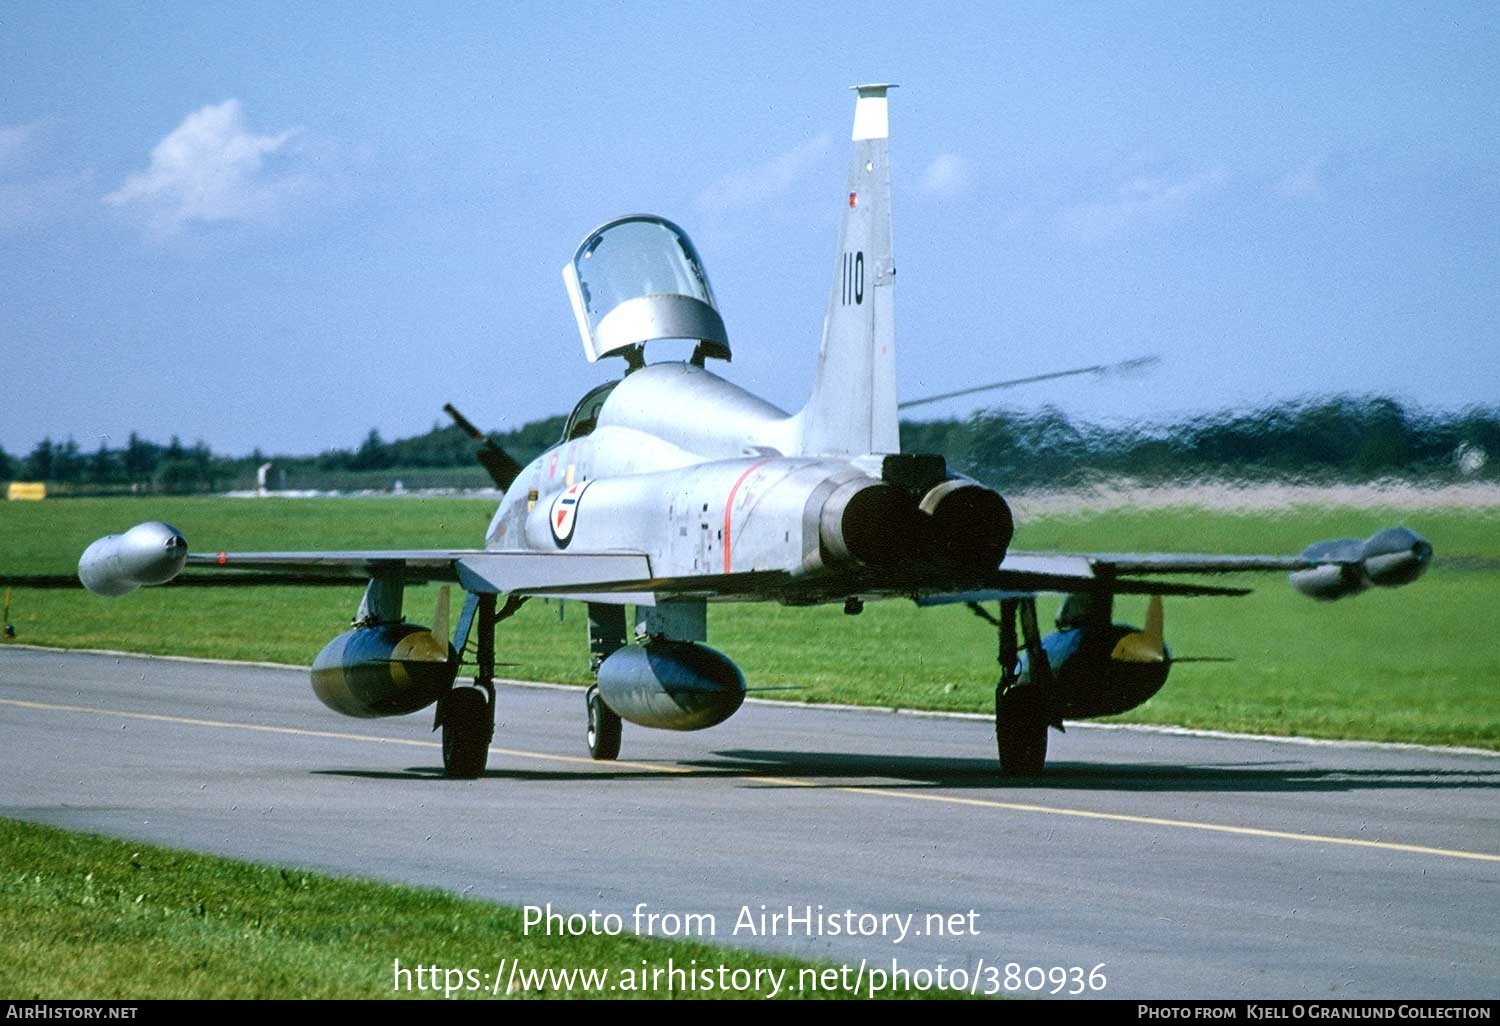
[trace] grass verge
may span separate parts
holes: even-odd
[[[807,985],[829,967],[696,943],[641,938],[624,936],[525,936],[522,911],[438,892],[247,863],[0,819],[0,936],[5,937],[5,957],[0,960],[0,993],[11,999],[492,998],[730,998],[770,996],[771,982],[780,973],[780,998],[844,997],[850,994]],[[547,977],[541,986],[508,987],[515,964],[518,982],[548,970],[595,970],[606,975],[596,989]],[[759,969],[761,990],[724,988],[718,969],[740,970],[739,980],[752,984]],[[906,988],[876,996],[899,998],[956,996],[948,992],[919,992]],[[398,958],[411,983],[396,989]],[[670,967],[690,969],[697,977],[669,975]],[[439,974],[413,972],[419,965],[443,967]],[[491,992],[495,974],[503,977],[497,995]]]

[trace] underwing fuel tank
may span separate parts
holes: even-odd
[[[1052,711],[1059,718],[1084,719],[1127,712],[1153,697],[1165,684],[1173,658],[1164,640],[1164,620],[1161,599],[1154,596],[1148,604],[1145,629],[1107,621],[1108,609],[1094,609],[1097,599],[1074,595],[1065,602],[1058,618],[1059,630],[1040,639],[1050,668]],[[1020,654],[1017,671],[1024,684],[1038,684],[1029,652]]]
[[[78,577],[86,588],[95,594],[106,597],[122,596],[143,585],[162,584],[174,578],[183,568],[188,551],[186,540],[173,526],[160,522],[146,522],[133,527],[121,535],[108,535],[93,542],[84,552],[79,560]]]
[[[1165,683],[1172,663],[1170,650],[1163,644],[1156,659],[1122,658],[1121,641],[1140,635],[1138,628],[1122,624],[1107,624],[1061,630],[1045,636],[1042,641],[1054,680],[1058,717],[1085,719],[1122,713],[1135,708],[1154,696]],[[1026,684],[1034,683],[1029,655],[1022,653],[1018,663],[1019,674]]]
[[[371,718],[409,714],[432,704],[454,684],[460,661],[449,643],[426,628],[414,624],[394,623],[357,627],[334,638],[320,651],[311,668],[312,687],[319,700],[335,711],[352,717]]]
[[[597,676],[600,698],[620,717],[642,726],[685,731],[707,728],[722,722],[739,709],[745,698],[745,680],[740,670],[727,656],[710,647],[692,642],[658,640],[642,645],[630,645],[616,650],[600,665]]]
[[[1366,540],[1342,539],[1316,543],[1302,552],[1301,559],[1315,562],[1329,560],[1320,565],[1291,573],[1290,582],[1302,594],[1324,601],[1332,601],[1362,592],[1371,587],[1395,587],[1411,583],[1424,573],[1432,555],[1432,545],[1411,530],[1403,527],[1394,527],[1380,531]]]

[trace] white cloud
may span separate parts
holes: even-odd
[[[1061,213],[1061,224],[1066,231],[1083,241],[1098,242],[1118,238],[1138,225],[1163,221],[1179,216],[1195,203],[1222,187],[1228,180],[1228,173],[1220,167],[1173,179],[1157,175],[1137,175],[1121,183],[1108,197],[1067,207]]]
[[[940,154],[931,161],[923,173],[920,183],[920,189],[927,194],[940,197],[953,197],[964,190],[969,180],[969,162],[958,153],[946,152]]]
[[[733,210],[762,206],[785,195],[828,152],[832,139],[826,132],[761,164],[724,175],[699,192],[695,201],[698,208],[707,213],[722,213]]]
[[[256,135],[246,127],[240,101],[232,99],[189,113],[181,123],[152,149],[149,168],[129,175],[119,188],[102,198],[108,204],[141,212],[156,231],[167,235],[193,223],[262,221],[273,217],[290,197],[307,185],[307,179],[293,170],[267,168],[267,158],[293,155],[288,143],[298,135],[298,128],[273,135]]]

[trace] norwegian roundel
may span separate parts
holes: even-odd
[[[562,492],[554,499],[549,512],[549,525],[558,548],[566,548],[570,542],[575,528],[578,504],[589,482],[581,482],[571,486]]]

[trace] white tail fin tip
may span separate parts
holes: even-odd
[[[895,84],[870,84],[850,87],[858,92],[852,135],[852,141],[887,138],[889,134],[887,92]]]

